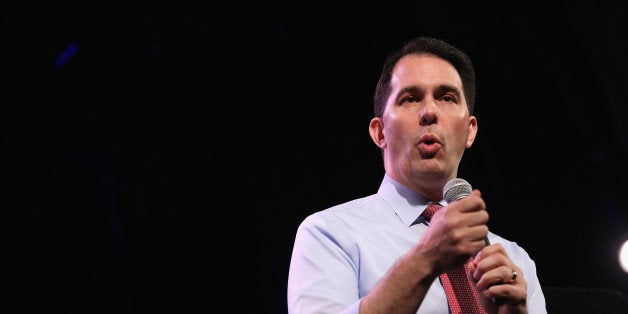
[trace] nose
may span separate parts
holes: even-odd
[[[435,123],[436,123],[437,116],[436,111],[436,106],[434,102],[432,101],[427,101],[425,105],[420,109],[420,124],[423,125],[429,125]]]

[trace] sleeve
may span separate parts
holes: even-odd
[[[528,295],[527,306],[529,314],[547,314],[546,302],[536,270],[535,262],[528,257],[527,271],[525,272],[530,275],[525,276],[527,281]]]
[[[545,314],[547,313],[545,297],[537,274],[536,265],[534,261],[524,249],[513,242],[507,241],[503,244],[513,262],[523,270],[527,285],[527,308],[529,314]]]
[[[329,223],[321,217],[314,214],[305,219],[297,229],[289,269],[287,291],[288,313],[292,314],[319,313],[358,313],[360,302],[358,288],[358,267],[340,243],[345,242],[338,239]]]

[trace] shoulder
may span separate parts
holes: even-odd
[[[317,229],[318,231],[325,230],[330,232],[339,231],[345,232],[347,229],[356,228],[360,229],[373,224],[385,223],[386,219],[390,219],[391,214],[391,210],[384,200],[376,194],[373,194],[368,196],[351,200],[313,213],[306,217],[300,224],[299,229]]]
[[[367,215],[369,211],[380,207],[379,203],[383,201],[375,194],[364,197],[355,199],[329,207],[315,212],[306,217],[303,223],[315,223],[325,221],[345,220],[353,217]]]

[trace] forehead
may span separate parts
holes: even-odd
[[[425,54],[419,55],[415,54],[411,54],[403,57],[399,60],[393,69],[391,80],[391,86],[395,89],[403,88],[406,86],[414,85],[424,87],[429,87],[435,85],[450,85],[459,88],[462,92],[462,84],[460,76],[451,63],[441,58],[431,55]]]

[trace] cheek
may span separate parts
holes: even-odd
[[[452,127],[454,128],[456,132],[467,134],[468,134],[470,125],[469,124],[469,120],[467,116],[465,115],[466,116],[461,116],[456,119],[453,123]]]
[[[460,138],[464,140],[466,142],[468,136],[469,128],[468,130],[468,125],[459,125],[456,130],[456,134],[460,134]]]
[[[400,124],[399,120],[395,115],[388,113],[383,116],[382,122],[383,120],[383,129],[382,131],[387,139],[390,138],[397,136],[398,133],[400,128],[399,125]]]
[[[453,139],[456,143],[456,147],[460,147],[461,149],[465,149],[467,146],[469,132],[468,125],[461,123],[453,126],[450,130],[450,135],[453,136]]]
[[[412,121],[398,120],[388,122],[388,128],[387,130],[389,138],[395,139],[397,140],[404,141],[407,139],[412,137],[412,135],[416,133],[417,123]]]

